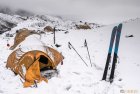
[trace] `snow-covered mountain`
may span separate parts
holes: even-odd
[[[82,27],[86,26],[90,27],[87,29],[91,29],[100,27],[101,25],[94,23],[90,23],[79,21],[63,20],[61,17],[49,15],[40,15],[34,14],[24,10],[18,10],[14,11],[8,8],[0,8],[0,33],[2,33],[6,31],[9,31],[14,27],[18,25],[19,25],[18,27],[20,26],[20,28],[16,28],[17,29],[26,28],[38,30],[43,30],[43,28],[47,26],[51,26],[52,28],[56,27],[58,30],[62,29],[60,30],[75,29],[85,29]]]
[[[11,15],[0,13],[0,33],[2,33],[6,31],[10,31],[13,27],[18,26],[16,25],[24,20],[19,17],[21,16],[15,15]]]
[[[0,53],[1,51],[0,58],[0,94],[47,94],[45,93],[52,94],[122,94],[120,93],[128,94],[131,92],[138,94],[140,93],[140,74],[139,76],[140,68],[140,64],[139,60],[140,56],[139,54],[140,52],[139,47],[140,49],[140,32],[139,34],[140,26],[140,18],[133,21],[129,21],[123,23],[122,32],[120,43],[119,52],[118,51],[119,62],[115,65],[117,65],[114,82],[111,85],[109,82],[101,81],[102,77],[107,56],[108,49],[110,38],[111,32],[113,27],[119,24],[114,24],[106,26],[99,28],[90,29],[86,30],[82,29],[75,29],[75,24],[85,24],[85,22],[81,22],[65,21],[61,18],[48,15],[37,15],[27,17],[27,19],[23,19],[23,17],[18,15],[11,15],[0,13],[0,18],[2,19],[1,23],[3,23],[7,27],[9,26],[5,24],[5,21],[16,24],[8,31],[13,34],[19,29],[23,28],[27,28],[33,30],[43,30],[44,27],[48,25],[57,27],[62,32],[56,32],[56,44],[62,45],[57,48],[53,43],[53,34],[46,32],[39,38],[35,35],[32,35],[32,37],[38,38],[43,44],[54,48],[61,52],[65,58],[64,60],[64,64],[57,67],[59,71],[59,75],[49,79],[48,83],[42,82],[38,84],[38,88],[23,88],[22,83],[19,76],[15,76],[15,74],[5,67],[7,59],[12,50],[9,50],[9,47],[7,47],[7,42],[12,46],[14,39],[14,37],[6,37],[4,33],[0,35]],[[89,67],[86,66],[73,49],[69,49],[68,42],[70,42],[75,48],[85,61]],[[92,63],[92,67],[90,66],[90,62],[88,56],[87,50],[83,45],[86,38],[89,49]],[[33,42],[29,36],[28,40],[28,44]],[[68,31],[70,33],[65,33],[63,29]],[[128,36],[133,35],[132,38]]]

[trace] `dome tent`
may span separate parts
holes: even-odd
[[[7,60],[7,62],[6,67],[11,69],[15,74],[18,74],[26,81],[23,83],[24,87],[28,87],[34,84],[34,80],[35,81],[39,82],[43,80],[47,82],[47,78],[43,77],[40,72],[42,71],[40,70],[47,70],[56,69],[56,67],[61,61],[62,63],[63,57],[58,51],[57,51],[49,47],[46,46],[42,47],[46,50],[29,50],[29,51],[25,48],[20,48],[12,52],[9,56]]]
[[[44,31],[49,32],[54,32],[54,28],[50,26],[46,26],[44,29]]]
[[[14,50],[17,46],[18,45],[22,42],[29,36],[34,34],[38,34],[38,35],[40,34],[32,30],[29,30],[25,28],[17,30],[17,32],[15,33],[17,33],[14,39],[14,43],[13,46],[10,47],[11,50]]]

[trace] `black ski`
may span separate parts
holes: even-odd
[[[117,26],[115,26],[112,31],[110,42],[108,53],[105,67],[103,75],[102,80],[106,80],[106,78],[108,70],[109,64],[111,59],[111,55],[113,46],[116,33],[117,29]]]
[[[109,80],[112,84],[114,78],[115,68],[117,62],[118,54],[117,56],[118,52],[119,44],[121,33],[122,28],[122,24],[119,24],[117,29],[117,33],[116,37],[115,46],[114,54],[112,67],[110,76]]]

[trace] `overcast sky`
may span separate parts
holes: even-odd
[[[81,20],[91,22],[96,22],[104,24],[110,24],[121,21],[126,20],[132,18],[140,17],[140,0],[0,0],[0,4],[3,5],[11,6],[17,8],[23,8],[32,11],[40,13],[48,14],[59,15],[63,16],[64,18],[71,19]]]

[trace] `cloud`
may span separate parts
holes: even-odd
[[[140,17],[140,0],[0,0],[0,4],[1,4],[16,8],[20,8],[35,12],[39,13],[48,14],[59,15],[69,19],[73,19],[82,20],[93,22],[94,21],[96,22],[108,24],[113,23],[118,21],[127,19],[131,18]]]

